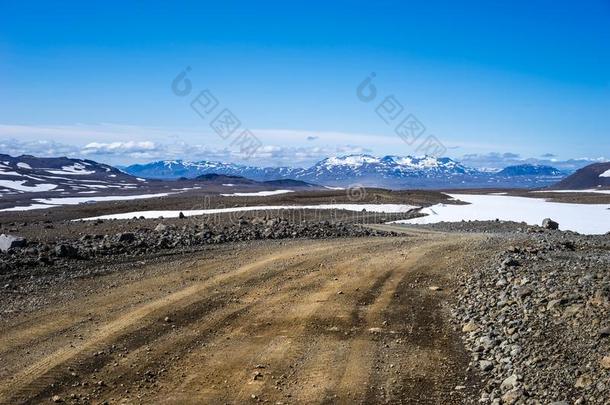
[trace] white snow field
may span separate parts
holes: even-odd
[[[294,192],[294,190],[272,190],[268,191],[248,192],[240,192],[228,194],[220,194],[223,196],[269,196],[288,193]]]
[[[26,192],[44,192],[52,190],[58,187],[54,184],[38,184],[31,186],[23,185],[28,180],[0,180],[0,187]]]
[[[146,199],[158,197],[164,197],[174,193],[160,193],[156,194],[129,195],[125,196],[102,196],[80,197],[70,197],[48,198],[37,198],[33,200],[44,204],[57,205],[75,205],[92,202],[115,201],[124,201],[142,199]]]
[[[560,229],[565,230],[570,230],[585,234],[603,234],[610,231],[610,204],[578,204],[550,202],[543,199],[511,196],[488,195],[450,194],[454,198],[471,204],[459,205],[438,204],[420,210],[427,216],[405,220],[392,221],[394,223],[417,224],[429,224],[441,222],[458,222],[464,220],[493,220],[498,219],[508,221],[525,222],[531,225],[540,224],[544,218],[551,218],[559,223]]]
[[[17,165],[17,167],[24,169],[32,170],[30,169],[32,169],[30,165],[26,163],[22,162],[18,162]]]
[[[161,218],[174,218],[178,217],[181,211],[185,216],[195,216],[235,212],[256,211],[295,210],[325,210],[336,209],[359,212],[366,210],[367,212],[384,213],[404,213],[414,209],[418,209],[421,207],[402,204],[322,204],[320,205],[286,206],[251,206],[209,209],[191,210],[169,210],[147,211],[138,211],[85,218],[82,220],[113,219],[130,219],[134,217],[143,217],[148,219]]]
[[[158,197],[164,197],[174,193],[159,193],[157,194],[129,195],[127,196],[100,196],[78,197],[37,198],[32,199],[38,203],[27,206],[18,206],[4,209],[0,209],[0,212],[21,211],[25,211],[39,209],[45,209],[52,208],[64,205],[76,205],[86,203],[110,201],[122,201],[153,198]]]
[[[599,175],[599,177],[610,177],[610,169],[608,170],[607,170]]]
[[[4,209],[0,209],[0,212],[7,212],[22,211],[26,211],[38,209],[46,209],[51,208],[58,207],[57,205],[37,204],[30,204],[32,205],[24,206],[20,206],[9,208]]]
[[[86,170],[86,166],[82,164],[78,163],[74,163],[73,165],[69,166],[64,166],[59,170],[55,170],[45,169],[49,173],[60,175],[85,175],[94,174],[96,170]]]

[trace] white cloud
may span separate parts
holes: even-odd
[[[28,154],[40,157],[51,157],[66,156],[70,157],[78,155],[79,151],[79,148],[74,146],[47,140],[32,140],[32,141],[9,138],[10,139],[0,140],[0,153],[8,154],[14,156]]]
[[[472,167],[494,169],[501,169],[507,166],[525,164],[546,165],[565,170],[574,170],[593,163],[607,161],[605,157],[591,158],[587,157],[563,160],[557,158],[550,154],[546,154],[541,158],[523,157],[518,154],[507,152],[505,153],[493,152],[482,154],[467,154],[458,159],[464,164]]]
[[[88,155],[89,154],[122,154],[145,153],[157,150],[157,147],[154,142],[148,141],[129,141],[127,142],[114,142],[110,143],[94,142],[89,143],[82,149],[81,153]]]
[[[246,159],[237,146],[232,148],[229,144],[218,147],[202,144],[191,144],[184,142],[159,143],[147,140],[143,141],[90,142],[81,147],[53,141],[24,141],[13,139],[0,140],[0,152],[15,156],[26,154],[49,157],[64,156],[86,158],[110,164],[126,164],[156,160],[168,159],[215,160],[264,166],[307,166],[329,156],[359,153],[372,153],[369,149],[354,145],[320,146],[315,145],[301,146],[289,146],[265,144],[258,149],[253,155]]]

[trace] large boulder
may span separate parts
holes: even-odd
[[[54,252],[57,257],[62,258],[77,258],[78,256],[78,250],[73,246],[66,244],[59,244],[55,246]]]
[[[0,251],[6,252],[10,249],[19,248],[25,247],[27,243],[26,239],[18,236],[2,234],[0,237]]]
[[[130,243],[134,241],[135,239],[135,234],[130,232],[126,232],[118,234],[118,238],[119,242],[123,242]]]
[[[545,218],[542,222],[542,227],[546,229],[556,230],[559,229],[559,224],[551,219],[549,218]]]

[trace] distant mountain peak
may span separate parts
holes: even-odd
[[[563,175],[563,172],[553,167],[544,165],[537,165],[527,163],[519,165],[509,166],[496,173],[500,176],[559,176]]]

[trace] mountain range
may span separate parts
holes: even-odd
[[[449,158],[436,158],[432,157],[351,155],[324,159],[309,168],[261,167],[206,161],[193,162],[181,160],[158,161],[147,164],[135,165],[120,169],[90,160],[61,157],[55,158],[43,158],[27,155],[14,157],[0,153],[0,210],[17,205],[53,203],[57,200],[76,202],[100,201],[112,196],[158,196],[189,190],[202,189],[212,193],[225,191],[230,187],[255,191],[283,189],[300,190],[328,187],[347,187],[356,185],[397,189],[412,188],[422,189],[495,188],[532,188],[577,189],[610,188],[610,163],[600,163],[587,166],[570,175],[552,167],[527,164],[507,167],[494,173],[469,167]]]
[[[324,159],[308,168],[274,167],[263,167],[208,161],[167,160],[129,166],[122,169],[127,173],[143,178],[160,179],[194,178],[203,174],[212,173],[239,176],[260,181],[284,179],[294,179],[322,185],[346,187],[354,184],[392,188],[457,188],[480,187],[525,187],[530,188],[550,186],[569,174],[552,167],[526,164],[508,167],[498,172],[483,171],[466,166],[448,157],[437,158],[430,156],[415,157],[411,156],[395,156],[391,155],[380,157],[364,154],[333,157]]]

